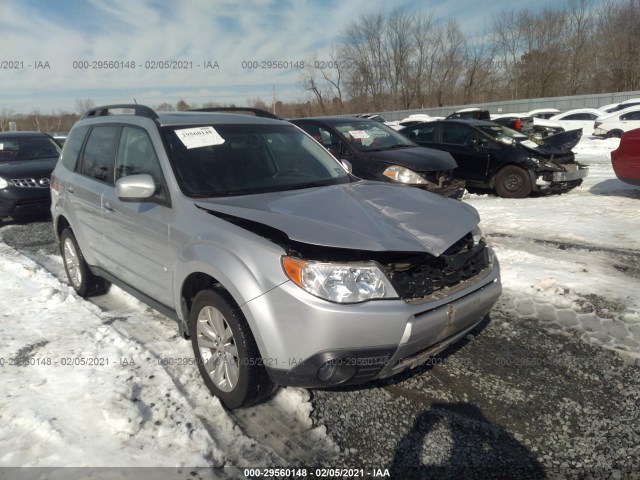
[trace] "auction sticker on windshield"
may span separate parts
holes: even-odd
[[[210,146],[220,145],[224,143],[224,140],[213,127],[209,126],[200,127],[175,130],[175,133],[185,146],[188,149]]]

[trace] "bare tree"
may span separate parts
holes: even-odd
[[[0,112],[0,131],[5,131],[9,130],[9,124],[13,119],[15,112],[11,109],[3,108]]]
[[[95,107],[95,103],[92,99],[88,98],[84,99],[77,99],[76,102],[76,112],[77,112],[79,116],[81,116],[87,111]]]

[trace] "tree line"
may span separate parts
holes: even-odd
[[[436,19],[431,11],[398,8],[388,13],[365,14],[346,26],[339,42],[328,52],[315,52],[298,79],[305,97],[303,101],[266,103],[260,98],[248,99],[245,105],[272,111],[284,118],[329,114],[340,114],[436,107],[505,100],[640,90],[640,0],[569,0],[567,5],[533,11],[528,8],[505,10],[489,20],[482,31],[472,34],[464,30],[456,18]],[[67,131],[83,112],[95,105],[91,99],[76,101],[76,113],[57,112],[45,115],[35,108],[28,114],[15,114],[12,110],[0,109],[0,131],[8,130],[10,121],[15,122],[19,130]],[[160,112],[204,107],[235,106],[211,102],[198,105],[180,99],[176,104],[163,103],[154,107]]]
[[[570,0],[567,5],[533,11],[526,8],[503,11],[490,20],[484,30],[473,36],[463,30],[457,19],[437,20],[431,12],[397,9],[388,14],[378,13],[364,15],[346,27],[342,41],[327,55],[313,57],[301,78],[302,86],[310,93],[317,113],[339,113],[435,107],[525,98],[534,98],[636,90],[640,89],[640,0],[602,1]]]

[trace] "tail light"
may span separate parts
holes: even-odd
[[[515,120],[515,124],[514,127],[516,130],[520,130],[522,126],[522,122],[519,118]]]
[[[59,183],[56,176],[52,173],[51,175],[50,184],[50,188],[58,193],[59,193]]]
[[[595,122],[594,123],[594,129],[598,128],[602,123],[603,122],[599,122],[597,121]]]

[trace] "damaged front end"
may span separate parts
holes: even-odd
[[[581,185],[589,170],[587,166],[576,161],[575,155],[571,150],[579,141],[582,135],[582,129],[577,129],[553,135],[541,140],[521,142],[518,144],[530,152],[529,160],[533,164],[532,177],[532,184],[535,190],[541,192],[558,193],[565,192]]]

